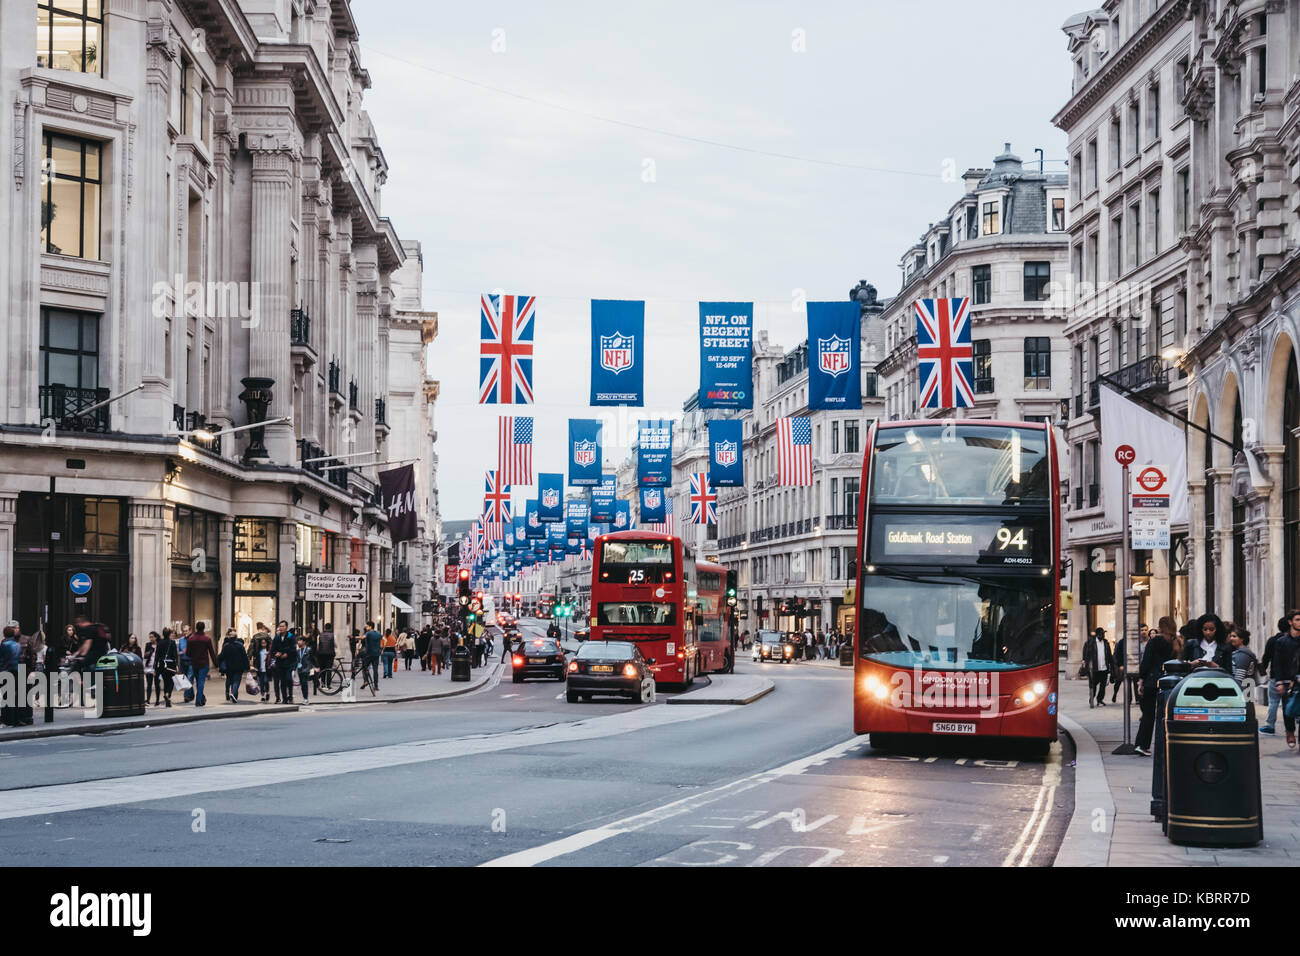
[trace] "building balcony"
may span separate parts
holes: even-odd
[[[296,365],[301,369],[314,365],[317,359],[317,353],[311,342],[311,320],[305,309],[293,309],[290,313],[290,324],[289,328],[290,336],[291,354]]]
[[[995,379],[992,377],[977,378],[974,379],[974,390],[976,394],[992,394],[995,390]]]
[[[328,366],[327,381],[330,405],[332,410],[337,410],[342,407],[343,395],[341,381],[341,368],[336,360],[331,360]]]
[[[1084,416],[1084,396],[1079,394],[1074,397],[1074,417],[1077,418]]]
[[[106,401],[110,397],[108,388],[75,388],[55,383],[55,385],[40,386],[39,395],[42,422],[52,419],[59,430],[73,432],[107,433],[109,429],[109,407],[105,405],[91,410],[93,406]]]
[[[359,387],[355,379],[350,381],[348,394],[349,398],[349,408],[353,411],[359,411]]]
[[[176,432],[182,432],[186,430],[186,409],[182,406],[174,404],[173,407],[171,422],[175,425]]]
[[[391,579],[395,587],[411,586],[411,579],[410,568],[408,564],[398,563],[394,563],[392,571],[392,577]]]
[[[384,398],[375,398],[375,421],[376,427],[380,427],[387,428],[386,413],[386,404]]]
[[[857,525],[857,518],[856,514],[849,514],[845,515],[830,515],[826,516],[824,528],[827,530],[849,530],[856,529]]]
[[[1084,490],[1081,486],[1075,489],[1074,502],[1074,510],[1082,510],[1084,506]]]
[[[311,459],[318,458],[324,458],[326,454],[323,448],[304,439],[299,439],[297,443],[299,454],[300,468],[310,473],[328,480],[328,476],[325,470],[329,462],[323,461],[312,462]]]

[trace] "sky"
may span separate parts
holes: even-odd
[[[362,62],[374,82],[364,100],[390,168],[380,203],[402,239],[421,241],[424,262],[423,307],[439,313],[440,333],[430,350],[430,376],[442,382],[436,409],[441,510],[444,520],[466,519],[481,511],[484,470],[495,467],[497,415],[532,414],[536,420],[534,471],[564,471],[568,419],[614,414],[587,406],[591,298],[642,299],[646,302],[646,407],[619,410],[606,430],[605,469],[622,460],[638,418],[673,417],[698,385],[698,301],[754,301],[756,328],[789,349],[807,336],[801,301],[841,299],[863,277],[885,298],[899,291],[901,254],[961,196],[960,172],[990,165],[1006,141],[1025,162],[1041,147],[1052,171],[1062,170],[1067,141],[1050,119],[1069,98],[1071,69],[1061,23],[1085,7],[1076,0],[902,3],[764,0],[630,4],[354,0]],[[533,407],[477,405],[479,295],[494,291],[537,296]]]

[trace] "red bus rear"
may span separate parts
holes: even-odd
[[[657,662],[652,666],[657,682],[689,685],[699,671],[701,645],[691,593],[697,589],[697,574],[694,556],[679,537],[636,530],[605,534],[597,537],[593,554],[590,605],[591,640],[635,641],[644,657]]]
[[[698,610],[699,668],[701,673],[727,673],[732,670],[733,652],[728,638],[727,617],[727,606],[725,600],[726,572],[723,566],[705,561],[696,561],[696,595],[695,604]]]

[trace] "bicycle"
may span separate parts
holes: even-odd
[[[368,688],[374,697],[377,693],[378,688],[374,680],[371,669],[365,665],[365,658],[355,658],[350,663],[350,667],[345,669],[343,661],[336,659],[329,668],[321,669],[317,676],[319,687],[318,693],[330,696],[338,694],[346,684],[356,684],[359,673],[362,687]]]
[[[363,688],[368,688],[373,696],[377,695],[378,687],[374,675],[372,667],[368,665],[367,658],[354,658],[351,664],[351,679],[355,683],[359,671]]]

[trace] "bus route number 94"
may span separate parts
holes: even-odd
[[[996,536],[999,550],[1004,551],[1013,548],[1020,552],[1024,552],[1028,545],[1026,530],[1022,528],[1014,530],[1005,526],[998,529]]]

